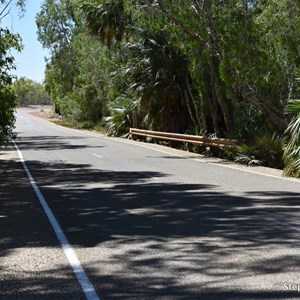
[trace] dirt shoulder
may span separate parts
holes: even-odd
[[[53,111],[53,107],[51,106],[44,106],[42,107],[39,105],[35,106],[30,106],[30,109],[31,107],[33,111],[29,113],[32,115],[45,119],[52,121],[56,120],[58,119],[54,112]]]

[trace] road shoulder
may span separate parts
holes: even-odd
[[[68,262],[40,205],[24,171],[21,164],[18,160],[16,152],[12,145],[0,153],[0,251],[1,255],[0,264],[0,299],[18,299],[19,297],[23,299],[84,299],[84,296]]]

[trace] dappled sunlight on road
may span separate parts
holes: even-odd
[[[88,164],[52,163],[43,163],[39,161],[27,161],[28,165],[43,194],[76,251],[82,264],[87,267],[95,287],[100,290],[104,298],[120,298],[137,299],[141,289],[148,298],[165,299],[180,299],[185,296],[191,299],[218,299],[221,295],[225,299],[257,299],[263,295],[270,299],[275,291],[283,298],[296,295],[284,291],[281,282],[277,282],[273,275],[278,274],[287,282],[291,282],[298,271],[300,260],[298,249],[299,245],[295,232],[282,228],[278,228],[270,222],[270,217],[283,218],[289,217],[291,222],[297,222],[294,209],[299,209],[300,195],[296,193],[258,192],[236,196],[216,191],[215,185],[189,184],[153,180],[153,177],[163,179],[170,175],[157,172],[121,172],[95,169]],[[12,241],[13,234],[8,230],[2,240],[2,244],[6,249],[2,256],[10,256],[16,248],[32,245],[36,247],[52,246],[53,241],[35,238],[34,231],[19,245]],[[12,214],[21,213],[24,207],[32,202],[20,202],[8,197],[14,188],[7,183],[1,193],[10,204]],[[21,179],[15,183],[19,189],[28,188],[27,180]],[[266,282],[264,286],[259,288],[254,284],[257,280]],[[38,226],[34,230],[39,234]],[[282,210],[276,209],[279,204]],[[99,267],[93,269],[93,264]]]

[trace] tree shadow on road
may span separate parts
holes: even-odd
[[[97,146],[85,145],[85,137],[71,136],[28,136],[26,137],[22,137],[18,139],[17,144],[22,150],[39,151],[68,150],[80,150],[88,148],[102,148],[105,146]]]
[[[296,291],[285,291],[282,280],[293,284],[297,278],[300,263],[298,234],[290,228],[282,226],[276,221],[284,219],[294,224],[298,222],[300,194],[291,192],[250,192],[240,196],[235,196],[219,191],[215,185],[193,184],[185,184],[173,182],[169,174],[145,171],[117,172],[109,170],[92,169],[90,165],[58,163],[44,163],[37,161],[27,161],[28,166],[48,203],[66,234],[71,244],[78,249],[77,253],[97,290],[103,299],[283,299],[299,297]],[[1,218],[1,257],[8,257],[16,249],[29,246],[38,247],[57,247],[58,243],[19,164],[11,161],[5,161],[6,173],[1,173],[1,185],[0,196],[2,208],[1,212],[5,217]],[[12,279],[8,279],[3,282],[4,287],[10,285]],[[272,279],[274,275],[281,276],[279,281]],[[29,284],[24,278],[24,285]]]

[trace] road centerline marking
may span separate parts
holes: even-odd
[[[25,160],[22,153],[15,142],[13,142],[23,167],[30,182],[47,216],[58,239],[69,262],[78,281],[82,288],[87,300],[100,300],[81,264],[67,238],[50,208],[47,203],[39,188],[26,164]]]
[[[93,153],[91,154],[94,156],[102,159],[103,157],[100,155]]]

